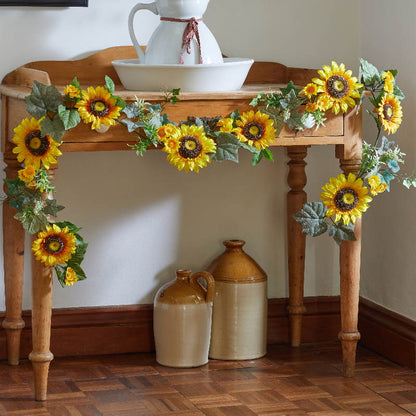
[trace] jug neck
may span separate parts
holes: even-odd
[[[209,0],[158,0],[156,1],[158,12],[161,17],[168,17],[180,19],[189,19],[193,17],[197,19],[201,18],[205,12],[209,2]]]
[[[226,251],[242,251],[243,246],[245,245],[245,241],[241,240],[227,240],[223,242],[223,243],[226,248]]]
[[[180,269],[176,270],[176,276],[178,281],[185,282],[189,281],[189,279],[192,273],[192,271],[187,269]]]

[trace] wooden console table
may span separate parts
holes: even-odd
[[[345,115],[329,115],[325,126],[316,131],[308,130],[297,134],[285,129],[275,141],[274,146],[285,146],[290,160],[288,164],[287,228],[289,278],[289,310],[292,346],[299,346],[301,342],[301,323],[304,312],[303,295],[305,252],[305,237],[299,224],[293,220],[292,215],[300,210],[306,201],[305,185],[307,179],[305,171],[307,148],[312,145],[335,145],[335,155],[339,160],[342,171],[346,174],[359,171],[361,156],[361,115],[351,111]],[[0,86],[2,97],[2,118],[1,135],[6,177],[12,179],[17,178],[17,172],[21,167],[12,151],[13,130],[27,114],[24,99],[30,92],[34,79],[46,84],[51,83],[62,89],[76,76],[83,87],[102,85],[107,74],[116,82],[116,94],[127,100],[135,100],[135,95],[151,103],[162,102],[163,94],[156,92],[140,92],[126,91],[122,86],[111,64],[111,60],[135,58],[136,54],[133,47],[117,47],[104,50],[86,59],[75,61],[50,61],[29,63],[8,74]],[[226,93],[181,93],[181,102],[167,107],[170,119],[177,121],[186,119],[188,115],[207,116],[227,115],[237,107],[241,112],[249,109],[249,103],[258,92],[278,89],[279,85],[293,80],[297,85],[304,85],[317,74],[315,70],[291,68],[275,63],[256,62],[253,66],[242,90]],[[19,364],[20,333],[24,325],[22,318],[23,265],[24,261],[24,231],[20,223],[13,218],[15,211],[4,203],[3,212],[4,270],[6,305],[6,316],[2,324],[7,332],[8,362],[13,365]],[[51,314],[53,269],[33,260],[32,352],[28,355],[33,364],[36,400],[46,400],[48,371],[53,355],[50,350]],[[342,344],[344,376],[352,376],[354,372],[356,345],[360,337],[357,327],[359,292],[361,240],[361,222],[357,221],[355,229],[357,241],[341,243],[340,248],[341,310],[341,330],[338,336]],[[63,143],[60,148],[63,152],[74,151],[108,151],[129,149],[126,143],[133,143],[133,139],[122,126],[117,126],[104,133],[98,133],[85,124],[81,124],[65,134]]]

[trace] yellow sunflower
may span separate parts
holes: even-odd
[[[380,193],[383,193],[387,188],[387,183],[383,182],[381,182],[381,178],[377,175],[372,175],[368,180],[368,182],[370,186],[371,187],[370,192],[372,195],[376,195]]]
[[[14,130],[15,136],[11,139],[17,146],[13,149],[13,153],[17,154],[17,160],[20,162],[24,162],[27,166],[32,165],[36,171],[40,168],[41,163],[47,170],[51,166],[49,165],[57,163],[56,157],[60,156],[62,154],[58,148],[60,144],[56,142],[48,135],[42,137],[41,132],[40,123],[42,119],[38,120],[34,118],[29,119],[25,118]]]
[[[65,284],[66,286],[70,286],[74,284],[74,283],[78,281],[78,277],[75,272],[71,267],[68,267],[66,271],[65,278]]]
[[[64,95],[68,96],[70,98],[81,98],[81,92],[78,88],[73,85],[69,84],[71,85],[67,85],[64,89]]]
[[[238,127],[234,130],[238,139],[242,142],[246,142],[250,145],[255,147],[260,150],[269,146],[274,140],[276,131],[273,125],[273,120],[266,114],[259,112],[250,111],[242,113],[240,120],[236,122]]]
[[[394,76],[390,71],[386,71],[382,73],[382,78],[384,81],[384,91],[386,91],[388,93],[392,94],[394,90]]]
[[[402,108],[400,102],[398,98],[392,94],[385,94],[382,99],[376,111],[379,115],[379,119],[382,125],[384,130],[389,134],[394,134],[399,127],[402,121],[402,115],[403,117]]]
[[[52,226],[47,226],[45,230],[38,233],[37,239],[32,242],[32,251],[34,252],[35,258],[43,263],[47,266],[55,266],[58,264],[65,264],[72,256],[72,255],[76,250],[76,240],[74,234],[70,233],[67,226],[62,229],[54,223]]]
[[[175,125],[171,124],[166,124],[168,125],[163,125],[158,128],[157,130],[157,134],[158,138],[162,141],[164,141],[172,136],[177,132],[177,128]]]
[[[217,123],[217,127],[221,128],[220,129],[220,132],[225,133],[231,133],[234,131],[234,127],[233,124],[234,120],[231,118],[221,118]]]
[[[199,172],[199,168],[205,167],[211,160],[210,156],[207,154],[216,152],[216,145],[213,139],[206,136],[202,126],[198,127],[194,125],[190,126],[182,125],[178,130],[176,134],[167,141],[163,150],[168,153],[167,160],[179,170],[192,171]]]
[[[327,208],[326,216],[331,217],[335,216],[335,223],[342,219],[345,225],[347,225],[351,222],[354,224],[357,218],[360,218],[363,212],[367,210],[369,206],[368,203],[373,199],[368,195],[368,188],[364,186],[362,179],[356,177],[353,173],[349,173],[348,178],[343,174],[339,174],[337,178],[330,178],[330,182],[321,188],[323,191],[320,196]]]
[[[302,90],[305,95],[310,99],[312,96],[317,95],[318,91],[318,89],[317,85],[313,83],[309,83]]]
[[[31,183],[33,180],[36,173],[36,171],[34,167],[30,165],[29,165],[25,167],[25,168],[18,171],[18,175],[19,179],[27,184]]]
[[[357,82],[357,78],[352,76],[352,71],[349,70],[345,71],[345,65],[340,63],[339,67],[336,62],[332,62],[332,67],[326,65],[322,67],[324,69],[317,71],[321,78],[315,78],[312,80],[317,86],[318,93],[320,93],[328,99],[327,107],[322,109],[326,111],[331,108],[334,113],[338,114],[341,109],[342,113],[347,111],[349,107],[353,107],[356,105],[355,98],[359,98],[360,94],[357,90],[363,86],[363,85]]]
[[[308,102],[305,107],[305,111],[308,112],[312,113],[319,109],[318,104],[314,102]]]
[[[85,123],[92,123],[91,129],[99,129],[102,123],[106,126],[111,126],[116,124],[115,119],[120,116],[121,107],[115,105],[117,101],[111,95],[106,88],[100,86],[95,89],[92,87],[88,87],[87,91],[82,91],[82,99],[75,105],[81,117]]]

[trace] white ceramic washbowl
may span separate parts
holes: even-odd
[[[224,62],[220,63],[189,65],[173,64],[153,65],[141,64],[138,59],[129,59],[112,61],[112,63],[123,85],[127,90],[142,91],[158,91],[169,90],[175,88],[180,88],[182,92],[211,92],[232,91],[240,89],[244,82],[250,68],[254,62],[252,59],[240,58],[224,58]]]

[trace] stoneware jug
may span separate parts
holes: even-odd
[[[154,302],[154,333],[156,352],[156,359],[159,364],[172,367],[197,367],[207,363],[211,329],[212,311],[215,283],[214,279],[210,273],[204,271],[192,274],[191,270],[179,269],[176,273],[176,279],[162,286],[156,294]],[[200,284],[199,279],[205,280],[205,285]]]
[[[239,360],[259,358],[266,354],[267,318],[267,275],[262,269],[243,249],[245,242],[241,240],[225,240],[224,244],[226,249],[223,253],[213,260],[206,270],[212,273],[215,280],[215,291],[211,340],[209,358],[228,360]]]
[[[154,65],[169,64],[184,64],[189,65],[219,63],[223,62],[221,51],[216,40],[211,32],[202,20],[203,15],[210,0],[157,0],[151,3],[139,3],[131,10],[128,21],[129,33],[138,55],[140,64]],[[160,23],[152,35],[144,53],[136,38],[133,25],[134,17],[139,10],[148,10],[160,16]]]

